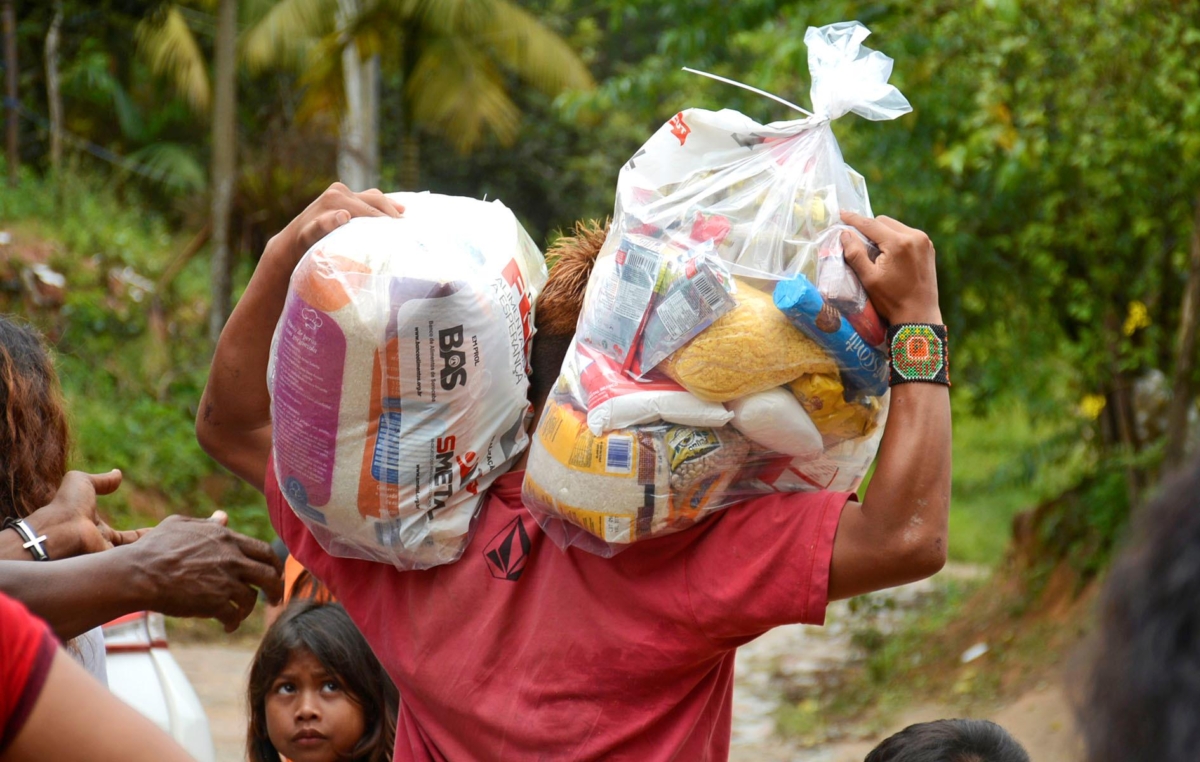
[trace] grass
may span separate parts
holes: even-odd
[[[900,716],[917,706],[934,705],[947,716],[984,716],[1006,700],[1041,682],[1061,678],[1066,654],[1073,652],[1091,627],[1090,600],[1081,598],[1062,612],[1028,611],[1021,587],[995,577],[986,581],[940,581],[933,593],[905,614],[899,625],[885,633],[876,629],[867,617],[849,622],[856,659],[823,678],[818,685],[787,696],[775,715],[779,733],[811,746],[849,737],[872,737],[884,731]],[[963,652],[979,643],[987,646],[986,652],[964,665]]]
[[[1038,422],[1019,403],[1000,403],[982,415],[971,413],[968,400],[957,396],[954,404],[952,494],[949,522],[949,558],[953,561],[993,566],[1001,560],[1011,536],[1012,520],[1016,514],[1066,489],[1078,473],[1080,453],[1070,445],[1074,422],[1069,420],[1052,424]]]
[[[1078,473],[1078,453],[1062,453],[1062,442],[1073,429],[1073,422],[1040,423],[1019,403],[997,404],[984,413],[972,411],[968,395],[957,390],[952,396],[953,434],[952,496],[949,520],[949,560],[992,567],[1001,561],[1011,535],[1012,520],[1016,514],[1067,488]],[[857,494],[865,496],[873,472],[873,467],[860,486]]]

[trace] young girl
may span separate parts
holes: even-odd
[[[251,668],[248,693],[250,716],[247,745],[249,762],[279,762],[282,756],[294,762],[391,762],[398,708],[398,692],[342,606],[299,599],[292,602],[265,634]]]

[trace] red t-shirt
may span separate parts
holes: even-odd
[[[265,491],[272,521],[293,555],[329,587],[359,627],[402,694],[394,761],[507,759],[720,760],[728,756],[735,648],[784,623],[824,623],[832,545],[847,493],[818,493],[769,496],[727,509],[688,531],[638,543],[609,560],[574,548],[563,552],[550,541],[520,502],[522,471],[502,476],[490,489],[471,543],[458,562],[424,571],[400,572],[390,565],[328,556],[284,501],[271,463]]]
[[[20,603],[0,593],[0,756],[5,751],[24,725],[41,691],[57,648],[57,643],[45,623],[35,617]]]

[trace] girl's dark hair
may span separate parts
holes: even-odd
[[[320,603],[309,600],[293,600],[265,634],[251,666],[248,690],[250,720],[248,729],[247,750],[249,762],[280,762],[280,755],[269,740],[266,721],[265,702],[273,683],[285,668],[294,653],[310,652],[332,676],[336,676],[351,699],[363,709],[365,730],[363,737],[351,752],[351,762],[391,762],[399,702],[396,688],[341,605]]]
[[[1112,762],[1128,760],[1154,760],[1158,762],[1192,762],[1200,749],[1200,457],[1165,483],[1158,497],[1134,515],[1133,540],[1114,564],[1100,599],[1098,630],[1082,702],[1076,709],[1090,762]]]
[[[0,471],[0,517],[24,517],[51,501],[65,473],[69,444],[67,421],[59,382],[48,351],[36,330],[7,316],[0,316],[0,452],[4,453],[5,466]]]
[[[863,762],[1030,762],[1030,757],[1021,745],[1002,727],[986,720],[957,719],[945,719],[912,725],[886,739],[868,754]]]

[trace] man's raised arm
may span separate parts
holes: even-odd
[[[874,474],[862,503],[847,503],[838,527],[831,564],[829,599],[841,599],[929,577],[944,566],[947,549],[948,514],[951,486],[951,417],[947,385],[915,381],[892,387],[890,409]],[[860,239],[846,232],[842,235],[847,262],[854,268],[878,312],[893,325],[904,323],[941,325],[933,245],[925,234],[886,217],[871,219],[845,211],[842,218],[877,244],[881,252],[873,263]]]
[[[404,208],[375,190],[356,193],[336,182],[269,242],[245,292],[227,322],[216,347],[208,382],[201,399],[196,425],[198,442],[209,455],[260,491],[263,487],[271,442],[270,401],[266,381],[271,339],[285,302],[290,276],[304,253],[325,235],[356,216],[401,216]]]

